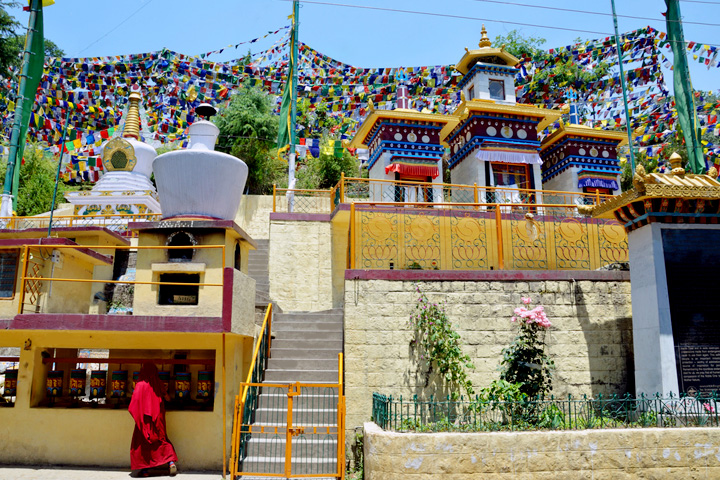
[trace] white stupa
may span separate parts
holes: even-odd
[[[73,206],[73,214],[86,216],[119,214],[121,215],[161,213],[157,192],[150,179],[152,172],[152,165],[157,153],[154,148],[140,140],[140,118],[139,105],[142,95],[138,92],[132,92],[129,97],[130,103],[122,137],[112,138],[102,146],[102,162],[105,173],[90,191],[70,192],[64,196]],[[130,220],[139,220],[136,216]]]

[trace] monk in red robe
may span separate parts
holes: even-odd
[[[173,446],[167,437],[166,428],[165,411],[163,398],[168,399],[166,389],[159,377],[156,365],[152,363],[145,363],[142,367],[133,393],[129,409],[135,423],[131,446],[131,470],[137,471],[137,476],[149,476],[148,469],[167,465],[171,477],[177,473],[176,463],[178,459]]]

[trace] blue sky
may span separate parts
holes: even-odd
[[[589,39],[605,37],[613,34],[610,0],[593,1],[563,0],[514,0],[505,2],[482,0],[317,0],[329,3],[348,4],[432,13],[445,16],[415,14],[314,4],[302,4],[300,39],[313,48],[340,61],[360,67],[384,67],[453,64],[461,57],[465,47],[475,48],[479,39],[481,26],[485,22],[490,38],[517,28],[523,35],[547,38],[546,48],[568,45],[576,38]],[[56,4],[44,10],[46,36],[56,42],[70,56],[100,56],[147,52],[166,47],[177,52],[196,55],[255,38],[288,24],[293,3],[282,0],[207,0],[203,2],[182,0],[56,0]],[[720,3],[681,2],[686,40],[719,45],[720,23]],[[620,32],[648,26],[665,31],[663,16],[665,5],[663,0],[616,0]],[[709,69],[691,61],[691,73],[695,88],[709,90],[720,89],[720,68]],[[211,60],[229,60],[247,52],[247,45],[210,57]],[[268,48],[278,37],[274,36],[253,44],[253,52]],[[546,6],[604,13],[597,15],[547,9]],[[27,13],[15,9],[14,14],[23,23],[27,23]],[[712,25],[696,25],[689,22],[707,23]],[[622,15],[653,19],[626,18]],[[446,15],[474,18],[453,18]],[[516,25],[512,22],[537,25]],[[560,28],[586,31],[567,31]]]

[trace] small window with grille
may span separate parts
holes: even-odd
[[[500,80],[491,79],[489,82],[489,90],[490,98],[494,100],[505,100],[505,94],[504,81]]]
[[[12,250],[0,250],[0,298],[11,298],[14,294],[19,254],[18,250],[14,249]]]

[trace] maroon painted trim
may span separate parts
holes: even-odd
[[[411,270],[353,270],[347,269],[345,273],[345,280],[373,280],[434,281],[543,281],[547,280],[606,281],[630,281],[630,271],[581,271],[577,270],[569,271],[503,270],[479,271]]]
[[[120,331],[163,332],[179,332],[216,333],[223,332],[222,317],[195,317],[161,316],[109,315],[63,314],[20,314],[10,321],[9,329],[46,330],[87,330]]]
[[[0,330],[5,330],[10,329],[12,321],[12,319],[0,319]]]
[[[130,245],[130,241],[125,238],[120,234],[105,227],[97,226],[80,226],[76,227],[52,227],[52,233],[64,233],[87,232],[101,231],[113,237],[121,245]],[[29,229],[0,229],[0,232],[6,231],[7,232],[18,232],[18,236],[26,233],[41,233],[43,236],[47,234],[47,228],[31,228]]]
[[[234,231],[254,248],[257,249],[257,243],[233,220],[216,219],[211,217],[203,217],[199,216],[189,217],[178,216],[176,217],[171,217],[155,222],[128,222],[128,229],[133,231],[154,230],[176,230],[179,228],[178,223],[183,222],[182,228],[189,229],[222,229]]]
[[[222,310],[222,324],[224,331],[229,332],[232,330],[232,317],[233,297],[234,275],[234,268],[225,267],[223,271],[223,287]]]
[[[275,212],[270,214],[270,220],[283,221],[313,221],[326,222],[331,221],[332,215],[330,214],[297,213]]]
[[[74,246],[78,245],[78,244],[66,238],[41,238],[29,239],[17,238],[15,239],[0,239],[0,246],[9,246],[20,247],[26,245],[61,246],[67,245]],[[113,256],[103,255],[91,249],[82,247],[82,248],[72,249],[91,257],[99,261],[109,264],[113,264]],[[108,246],[107,249],[112,249],[112,246]]]

